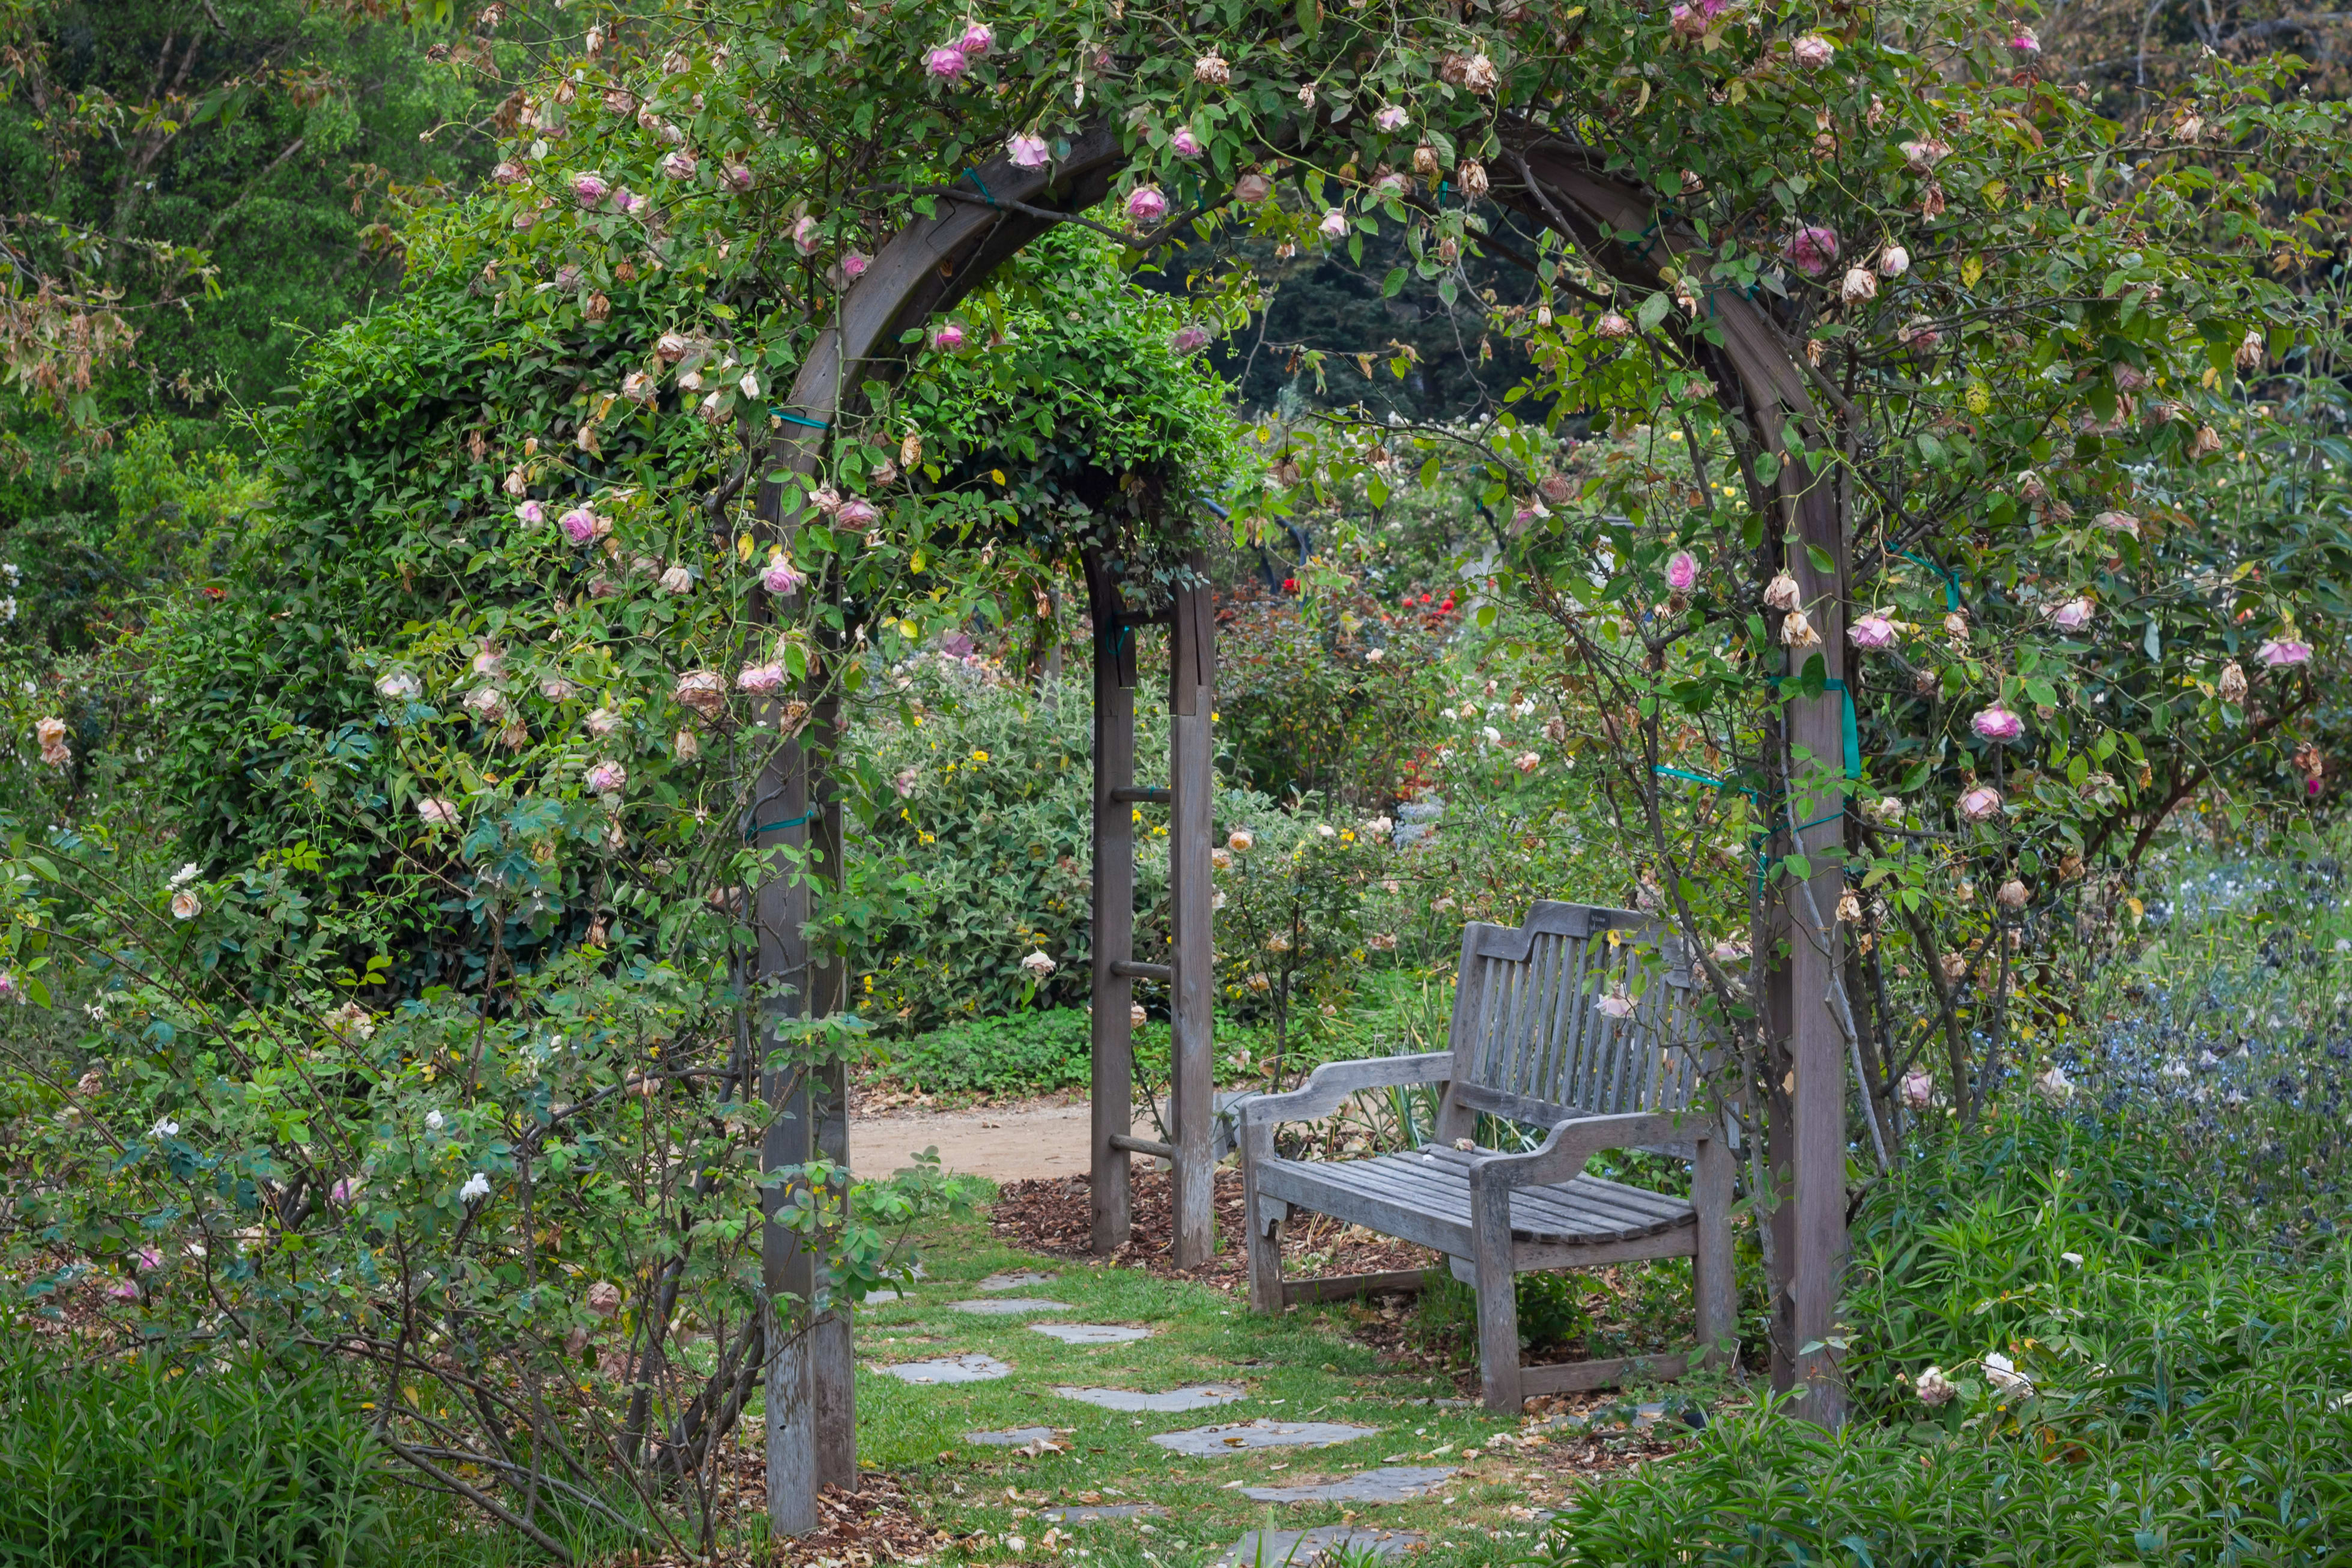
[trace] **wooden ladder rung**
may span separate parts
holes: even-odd
[[[1171,966],[1139,962],[1131,960],[1113,960],[1109,966],[1109,972],[1113,977],[1151,980],[1166,983],[1173,980]]]
[[[1108,1141],[1112,1148],[1134,1154],[1148,1155],[1172,1161],[1173,1148],[1168,1144],[1126,1134],[1113,1133],[1108,1135]]]

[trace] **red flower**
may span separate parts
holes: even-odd
[[[1296,578],[1285,578],[1282,582],[1282,591],[1288,593],[1296,593],[1297,590],[1297,581]]]
[[[1441,613],[1450,613],[1455,609],[1455,600],[1450,594],[1442,603],[1439,608]]]

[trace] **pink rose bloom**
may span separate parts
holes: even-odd
[[[692,178],[698,167],[698,161],[693,153],[683,149],[677,149],[666,155],[658,166],[664,174],[674,179],[684,180]]]
[[[2321,794],[2324,781],[2321,776],[2312,776],[2306,779],[2306,797],[2315,798]]]
[[[2276,668],[2307,664],[2314,653],[2309,644],[2297,641],[2270,640],[2262,644],[2257,653],[2258,659],[2268,667]]]
[[[961,326],[953,322],[948,322],[937,329],[932,335],[930,341],[933,349],[941,351],[954,351],[962,346],[965,335]]]
[[[1849,641],[1857,648],[1867,651],[1879,651],[1894,647],[1899,639],[1899,632],[1895,623],[1885,616],[1873,613],[1857,619],[1848,629]]]
[[[1834,47],[1828,39],[1817,34],[1808,34],[1795,40],[1791,47],[1791,58],[1800,66],[1810,70],[1817,70],[1828,66],[1833,55]]]
[[[616,793],[625,787],[627,777],[626,769],[621,763],[608,759],[598,763],[588,768],[586,781],[590,789],[598,794]]]
[[[1126,201],[1126,211],[1130,219],[1140,224],[1154,224],[1163,217],[1168,210],[1167,198],[1156,185],[1142,185],[1130,192]]]
[[[1170,150],[1177,156],[1189,159],[1202,156],[1202,147],[1189,127],[1180,126],[1171,134],[1170,140]]]
[[[1706,22],[1704,16],[1688,5],[1677,3],[1672,6],[1669,13],[1671,29],[1675,35],[1685,37],[1697,37],[1706,31]]]
[[[1234,194],[1235,200],[1244,204],[1255,206],[1262,204],[1272,194],[1273,185],[1271,179],[1261,172],[1254,170],[1244,174],[1234,184]]]
[[[2019,738],[2023,731],[2022,720],[2019,716],[1996,704],[1979,712],[1971,721],[1971,727],[1978,736],[1997,742],[2007,742]]]
[[[933,78],[950,81],[961,78],[969,68],[969,58],[961,49],[953,46],[931,48],[924,57],[926,72]]]
[[[583,507],[573,507],[564,512],[559,518],[559,526],[574,545],[584,545],[596,536],[598,520],[593,512]]]
[[[615,210],[624,214],[631,214],[650,204],[649,199],[634,193],[624,187],[616,187],[612,196],[612,204]]]
[[[136,1284],[127,1280],[118,1280],[109,1287],[106,1293],[110,1297],[117,1300],[136,1301],[141,1293]]]
[[[425,826],[430,827],[453,826],[458,822],[458,810],[455,802],[446,799],[436,798],[419,800],[415,809]]]
[[[1011,162],[1016,167],[1026,169],[1044,168],[1049,161],[1050,152],[1047,142],[1042,137],[1023,134],[1011,138],[1007,144],[1007,152]]]
[[[338,1180],[331,1188],[331,1199],[338,1203],[349,1203],[357,1197],[363,1184],[356,1182],[348,1176]]]
[[[761,575],[761,583],[768,591],[780,595],[788,595],[799,591],[807,579],[787,559],[771,562]]]
[[[2125,533],[2137,537],[2140,526],[2138,520],[2130,514],[2115,510],[2097,513],[2093,520],[2094,527],[2103,530]]]
[[[730,188],[739,193],[750,192],[754,183],[754,173],[748,164],[740,161],[732,161],[724,165],[722,172],[724,181]]]
[[[151,1244],[141,1248],[135,1256],[135,1267],[142,1271],[151,1271],[162,1268],[163,1260],[160,1249]]]
[[[1987,820],[2000,811],[2002,802],[2001,793],[1991,786],[1980,785],[1963,793],[1958,803],[1960,813],[1967,820],[1976,821]]]
[[[864,498],[854,498],[841,505],[835,517],[836,522],[845,528],[860,529],[871,527],[880,517],[878,509]]]
[[[2089,599],[2078,597],[2054,608],[2050,613],[2050,619],[2053,626],[2064,632],[2076,632],[2085,627],[2094,620],[2095,609]]]
[[[1204,346],[1210,341],[1210,335],[1206,329],[1196,324],[1187,324],[1171,335],[1171,348],[1177,353],[1189,353]]]
[[[583,208],[592,208],[604,201],[610,193],[610,187],[599,173],[591,171],[575,173],[572,179],[571,187],[575,198]]]
[[[993,46],[992,30],[984,23],[973,21],[967,27],[958,42],[958,49],[970,57],[990,53]]]
[[[502,161],[494,168],[492,176],[495,183],[501,185],[511,185],[522,183],[527,179],[527,172],[520,164],[512,161]]]
[[[1335,241],[1346,237],[1349,228],[1346,214],[1342,209],[1335,207],[1328,210],[1318,225],[1318,233],[1325,237]]]
[[[1687,592],[1696,580],[1698,565],[1694,555],[1687,551],[1678,551],[1668,561],[1665,576],[1668,585],[1675,592]]]
[[[1839,242],[1833,231],[1824,225],[1811,225],[1799,228],[1786,243],[1785,253],[1791,264],[1809,276],[1821,276],[1839,256]]]
[[[2020,23],[2015,27],[2009,41],[2009,47],[2021,56],[2032,56],[2040,54],[2042,46],[2032,28]]]
[[[804,214],[796,220],[791,231],[792,240],[796,249],[803,256],[813,255],[819,247],[819,225],[814,216]]]
[[[544,507],[538,500],[525,500],[517,509],[517,517],[522,523],[532,526],[542,525],[546,519]]]
[[[856,280],[870,265],[870,257],[859,252],[853,251],[844,254],[840,264],[845,277],[851,281]]]
[[[1377,129],[1385,133],[1393,133],[1404,128],[1409,122],[1409,113],[1402,106],[1390,105],[1382,108],[1375,114],[1374,120]]]
[[[782,664],[771,664],[745,666],[737,676],[736,685],[739,689],[755,695],[766,695],[781,689],[786,679]]]

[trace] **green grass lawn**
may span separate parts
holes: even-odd
[[[958,1537],[946,1561],[995,1563],[1066,1556],[1142,1564],[1205,1563],[1252,1529],[1298,1529],[1332,1524],[1421,1532],[1431,1562],[1489,1563],[1528,1557],[1540,1536],[1530,1509],[1559,1505],[1565,1474],[1561,1445],[1522,1437],[1522,1421],[1433,1403],[1455,1395],[1451,1379],[1421,1368],[1396,1368],[1345,1333],[1345,1306],[1295,1310],[1278,1320],[1254,1315],[1223,1291],[1140,1271],[1024,1254],[1000,1244],[980,1221],[939,1227],[924,1246],[928,1275],[906,1299],[863,1309],[857,1323],[860,1461],[900,1477],[938,1527]],[[1242,1498],[1240,1488],[1333,1479],[1385,1464],[1461,1467],[1454,1477],[1420,1500],[1384,1504],[1259,1504]],[[1180,1456],[1147,1441],[1155,1433],[1259,1419],[1348,1423],[1374,1432],[1332,1448],[1251,1450],[1202,1458]],[[1156,1392],[1209,1382],[1244,1385],[1247,1396],[1230,1405],[1177,1414],[1127,1415],[1054,1395],[1057,1384]],[[950,1311],[949,1302],[979,1298],[982,1278],[1027,1270],[1055,1274],[1051,1282],[1004,1293],[1068,1302],[1070,1310],[986,1318]],[[1004,1379],[959,1385],[912,1385],[874,1370],[882,1364],[983,1353],[1014,1368]],[[1050,1536],[1040,1509],[1087,1502],[1160,1504],[1166,1516],[1079,1524]],[[1031,1331],[1029,1323],[1063,1322],[1147,1325],[1154,1337],[1129,1343],[1073,1347]],[[1030,1455],[969,1443],[967,1431],[1051,1427],[1063,1451]]]

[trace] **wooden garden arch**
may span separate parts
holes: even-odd
[[[1095,641],[1093,1238],[1097,1251],[1114,1249],[1128,1235],[1128,1157],[1139,1151],[1171,1158],[1176,1197],[1175,1252],[1180,1268],[1206,1261],[1214,1244],[1211,1207],[1210,697],[1213,687],[1213,629],[1204,580],[1177,591],[1165,609],[1129,610],[1101,558],[1087,561]],[[1771,936],[1791,950],[1770,968],[1765,1007],[1769,1031],[1790,1041],[1791,1116],[1772,1118],[1771,1162],[1781,1198],[1771,1218],[1784,1279],[1775,1283],[1776,1382],[1807,1388],[1812,1418],[1837,1426],[1845,1402],[1827,1350],[1845,1253],[1845,1045],[1832,1009],[1836,933],[1822,918],[1841,894],[1842,799],[1833,783],[1796,800],[1780,851],[1808,855],[1813,877],[1775,901]],[[1102,202],[1129,160],[1112,127],[1097,121],[1072,139],[1066,155],[1045,169],[1019,169],[1002,152],[974,171],[973,192],[942,196],[933,216],[912,219],[841,295],[836,321],[819,335],[769,433],[756,512],[773,538],[785,538],[795,522],[766,474],[814,474],[836,416],[862,378],[893,373],[903,332],[959,302],[1034,236]],[[1705,254],[1696,237],[1643,193],[1604,172],[1599,156],[1525,121],[1505,121],[1494,193],[1626,285],[1656,289],[1675,256]],[[820,1487],[856,1487],[853,1347],[847,1310],[826,1303],[804,1335],[782,1339],[771,1309],[765,1427],[771,1519],[781,1534],[814,1531]],[[1171,632],[1171,879],[1172,963],[1164,969],[1131,961],[1131,810],[1160,793],[1136,789],[1133,781],[1133,626],[1165,619]],[[1809,371],[1764,310],[1735,290],[1709,286],[1700,297],[1724,343],[1699,350],[1726,408],[1776,449],[1790,422],[1824,440]],[[810,949],[808,882],[786,876],[761,884],[755,896],[758,977],[792,988],[762,1018],[762,1058],[780,1019],[824,1014],[839,1005],[845,977]],[[1847,565],[1833,482],[1785,461],[1777,487],[1801,543],[1788,559],[1807,602],[1821,604],[1822,652],[1832,681],[1843,678]],[[797,742],[778,749],[754,789],[756,847],[816,851],[828,878],[841,873],[842,808]],[[1170,1143],[1153,1144],[1132,1135],[1129,996],[1134,978],[1167,979],[1175,1013]],[[785,1086],[763,1071],[763,1093],[778,1114],[763,1148],[763,1168],[799,1166],[819,1155],[847,1168],[846,1083],[838,1067],[782,1098]],[[822,1262],[772,1221],[762,1237],[767,1291],[814,1301]],[[1839,698],[1792,697],[1788,740],[1797,755],[1834,760],[1843,744]],[[809,718],[814,734],[832,735],[836,716],[821,706]],[[1834,563],[1828,574],[1811,564],[1816,549]]]

